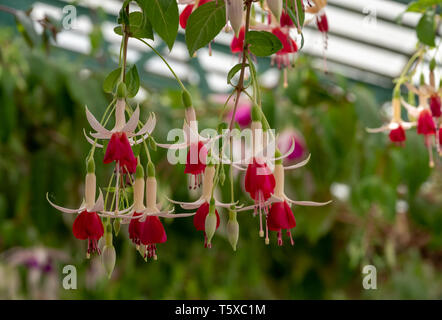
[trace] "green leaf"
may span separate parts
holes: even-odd
[[[295,26],[297,26],[297,18],[295,6],[295,1],[296,1],[297,7],[298,8],[299,24],[301,27],[304,25],[305,17],[305,13],[303,7],[302,1],[299,0],[291,0],[288,2],[284,2],[284,8],[287,12],[292,20]]]
[[[164,40],[171,50],[177,36],[178,31],[178,27],[179,17],[178,8],[176,0],[136,0],[142,9],[145,16],[147,17],[156,33]]]
[[[237,72],[241,70],[242,64],[243,63],[238,63],[240,64],[237,64],[233,67],[231,69],[228,74],[227,79],[227,83],[233,86],[235,86],[231,81],[234,76],[235,76]],[[244,66],[248,67],[249,65],[247,64]]]
[[[137,93],[139,89],[140,85],[139,75],[137,70],[136,65],[133,65],[126,74],[126,77],[125,82],[127,87],[128,97],[134,97]]]
[[[197,8],[189,17],[186,28],[186,42],[190,56],[192,56],[199,49],[207,45],[211,41],[212,41],[225,25],[226,19],[225,4],[223,0],[218,0],[209,2]]]
[[[103,83],[103,90],[107,93],[112,93],[118,81],[121,74],[121,67],[119,67],[108,74],[105,79]]]
[[[440,5],[440,0],[417,0],[419,1],[414,1],[409,4],[406,10],[406,12],[421,12],[423,13],[431,8],[436,5]]]
[[[281,43],[277,36],[269,32],[263,31],[248,31],[246,35],[246,42],[251,45],[249,48],[251,52],[257,56],[268,56],[278,51],[283,48]]]
[[[435,16],[434,12],[427,12],[422,15],[421,19],[420,19],[416,29],[417,35],[418,38],[421,43],[434,47],[435,45],[435,38],[436,34],[435,25]]]
[[[129,37],[140,38],[154,39],[153,33],[152,26],[149,20],[146,15],[142,15],[144,13],[137,11],[130,13],[129,18]],[[114,28],[114,32],[119,35],[123,36],[122,26],[118,26]]]
[[[40,39],[34,28],[32,19],[24,12],[22,11],[17,11],[15,15],[15,16],[17,27],[19,31],[23,36],[25,40],[31,48],[32,46],[40,44]]]

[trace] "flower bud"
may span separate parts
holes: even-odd
[[[276,19],[276,21],[280,21],[280,19],[282,12],[282,0],[267,0],[267,4],[270,10],[275,17]]]
[[[239,35],[239,32],[243,22],[243,0],[227,0],[227,10],[228,18],[233,29],[236,37],[240,36]]]
[[[115,266],[116,258],[116,252],[114,247],[111,243],[111,245],[106,245],[103,247],[102,254],[102,262],[109,279],[110,279]]]
[[[230,243],[234,251],[236,251],[236,248],[239,236],[239,225],[236,218],[236,212],[232,211],[229,211],[229,219],[227,223],[227,236]]]
[[[206,217],[205,222],[205,231],[207,238],[207,243],[210,245],[212,237],[214,236],[216,230],[217,222],[217,218],[215,212],[215,202],[213,198],[210,202],[209,212]]]
[[[183,90],[182,95],[182,101],[185,108],[193,107],[192,106],[192,99],[190,94],[187,90]]]

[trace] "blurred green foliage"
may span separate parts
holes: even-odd
[[[367,134],[365,127],[378,127],[386,120],[379,108],[386,101],[376,101],[372,92],[362,85],[352,83],[336,75],[326,75],[312,68],[306,58],[299,59],[296,69],[289,72],[289,88],[263,89],[264,109],[272,127],[280,131],[287,127],[295,127],[303,134],[312,157],[308,166],[286,174],[286,192],[291,198],[318,201],[334,200],[331,206],[319,207],[297,207],[293,210],[298,223],[294,231],[295,246],[277,247],[274,233],[268,247],[258,235],[258,220],[249,213],[239,213],[240,235],[237,251],[233,253],[225,235],[226,211],[221,212],[222,221],[213,241],[213,248],[209,250],[203,248],[203,235],[194,230],[191,218],[164,222],[169,241],[158,246],[159,260],[145,263],[128,238],[126,225],[114,240],[117,252],[117,264],[111,279],[107,280],[98,258],[84,259],[86,243],[73,238],[71,228],[74,217],[62,214],[49,206],[45,198],[46,191],[60,204],[76,208],[81,201],[85,171],[84,163],[89,147],[83,135],[83,128],[89,129],[84,112],[85,104],[97,115],[101,115],[111,98],[102,91],[102,83],[107,70],[96,72],[84,68],[80,62],[60,56],[47,56],[39,50],[31,50],[8,30],[2,29],[0,33],[0,236],[0,253],[12,248],[48,247],[63,250],[78,269],[78,290],[62,290],[61,280],[56,285],[58,297],[76,299],[275,299],[442,298],[442,179],[439,159],[433,171],[428,168],[428,158],[422,137],[408,130],[406,147],[392,146],[384,134]],[[168,130],[182,126],[183,112],[180,108],[180,93],[174,90],[152,91],[146,88],[147,96],[141,104],[143,119],[151,110],[157,114],[158,123],[154,133],[156,141],[165,142]],[[156,165],[160,194],[184,201],[193,199],[198,195],[189,193],[182,165],[172,166],[166,160],[166,151],[159,149],[152,156]],[[201,128],[216,127],[221,105],[212,103],[195,88],[191,89]],[[378,273],[378,290],[363,290],[361,268],[368,264],[376,265]],[[110,166],[101,164],[103,153],[98,152],[95,157],[97,165],[97,180],[103,188],[112,172]],[[14,268],[19,278],[18,297],[35,298],[27,289],[26,266]],[[251,203],[242,189],[242,174],[234,183],[241,202]],[[0,272],[0,298],[11,298],[1,290],[8,280]],[[54,271],[61,278],[63,264],[58,263]],[[348,196],[333,191],[348,186]],[[403,213],[397,213],[398,202],[406,205]],[[219,191],[223,199],[228,200],[228,190]],[[0,258],[0,267],[7,262]]]

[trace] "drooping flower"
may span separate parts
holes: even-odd
[[[104,231],[102,223],[98,213],[103,210],[104,206],[103,196],[101,190],[97,201],[95,201],[96,191],[96,185],[95,166],[91,164],[94,160],[89,160],[87,165],[88,169],[85,180],[85,199],[78,209],[71,209],[62,207],[55,204],[50,201],[47,194],[46,196],[49,203],[58,210],[65,213],[76,213],[80,214],[76,218],[73,225],[73,233],[76,238],[83,240],[88,240],[88,247],[86,257],[89,258],[91,254],[96,252],[100,254],[97,244],[98,240],[103,236]]]
[[[436,133],[436,127],[430,110],[428,109],[422,109],[419,113],[417,123],[417,132],[418,134],[427,135],[432,135]]]
[[[415,123],[402,121],[401,114],[401,102],[398,96],[395,96],[392,101],[393,114],[390,123],[387,124],[379,128],[371,129],[373,128],[367,128],[366,130],[371,133],[376,133],[380,132],[389,131],[389,137],[390,141],[398,145],[403,145],[406,139],[405,130],[409,129],[416,124]]]
[[[126,103],[124,99],[118,99],[115,108],[115,125],[113,129],[109,131],[101,125],[86,107],[86,114],[88,122],[96,132],[91,134],[91,136],[97,139],[106,139],[110,140],[106,150],[105,156],[103,162],[108,163],[115,161],[117,165],[122,172],[134,173],[137,165],[137,161],[131,148],[131,144],[136,144],[140,143],[150,135],[154,128],[156,123],[155,117],[152,113],[145,125],[136,133],[134,132],[137,127],[139,120],[139,106],[135,110],[127,123],[126,124],[125,115]],[[103,146],[90,138],[86,135],[88,142],[102,149]],[[141,136],[143,137],[139,140],[135,140],[129,141],[132,137]]]
[[[242,52],[244,47],[245,29],[246,28],[242,27],[241,28],[237,37],[235,34],[230,45],[230,48],[232,53],[238,53]]]
[[[196,230],[200,231],[204,231],[205,247],[210,247],[210,243],[208,243],[206,234],[205,229],[205,223],[207,216],[209,212],[210,202],[212,198],[213,181],[215,174],[215,166],[211,165],[206,166],[203,177],[202,189],[202,193],[201,197],[197,200],[193,202],[183,202],[167,199],[172,203],[180,205],[183,209],[188,210],[193,210],[197,209],[193,220]],[[224,203],[217,200],[214,198],[214,206],[217,207],[229,208],[235,205],[235,203]],[[215,210],[215,214],[217,218],[216,229],[218,228],[219,224],[219,214],[217,210]]]
[[[323,33],[327,33],[329,30],[328,21],[325,12],[322,12],[316,16],[316,23],[319,31]]]
[[[289,33],[278,27],[272,29],[272,33],[282,42],[283,48],[279,50],[276,54],[275,60],[279,69],[283,64],[286,68],[290,66],[290,55],[298,51],[298,48],[296,43],[291,37]]]
[[[290,207],[286,201],[276,202],[272,203],[269,212],[267,221],[268,229],[271,231],[276,231],[278,234],[278,245],[283,245],[282,236],[282,230],[287,230],[287,235],[289,236],[292,246],[294,243],[290,229],[294,228],[296,225],[296,221],[293,213]]]
[[[194,180],[195,181],[194,188],[195,189],[201,185],[202,179],[202,175],[206,167],[206,161],[208,152],[202,141],[198,141],[198,143],[191,143],[187,154],[185,170],[184,173],[192,175],[195,177]]]
[[[157,244],[166,242],[167,236],[163,226],[161,222],[157,216],[147,215],[144,222],[142,223],[141,230],[141,236],[140,240],[142,244],[146,246],[145,258],[152,258],[157,259],[156,249],[157,250],[156,246]]]
[[[441,106],[441,100],[440,96],[436,93],[433,93],[430,97],[430,107],[432,115],[432,116],[437,118],[441,117],[442,113]]]

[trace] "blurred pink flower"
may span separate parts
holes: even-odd
[[[302,135],[296,130],[292,128],[290,128],[282,131],[278,138],[277,143],[279,149],[282,154],[286,153],[292,147],[293,139],[295,140],[295,147],[293,151],[286,159],[290,161],[301,158],[305,154],[306,148],[305,141]]]

